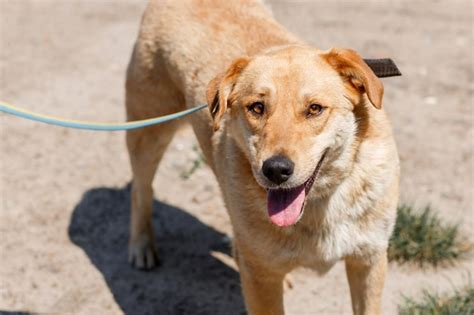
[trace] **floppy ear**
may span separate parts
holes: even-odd
[[[366,93],[370,101],[375,108],[380,109],[382,105],[383,92],[384,92],[383,84],[370,68],[359,55],[358,53],[353,50],[349,49],[333,48],[322,55],[328,62],[332,66],[340,73],[340,75],[348,79],[357,89],[363,93]]]
[[[229,96],[230,95],[239,75],[248,64],[249,60],[245,58],[239,58],[233,62],[231,66],[225,72],[218,75],[208,84],[207,91],[206,93],[208,106],[214,123],[214,131],[218,130],[220,126],[220,122],[227,109]]]

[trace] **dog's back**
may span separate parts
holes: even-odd
[[[164,1],[152,0],[145,11],[132,63],[140,68],[139,74],[151,77],[160,76],[165,72],[176,86],[181,89],[186,102],[186,106],[192,106],[205,102],[204,90],[208,82],[220,71],[228,66],[235,58],[252,55],[267,47],[299,42],[297,38],[292,35],[273,19],[270,13],[264,6],[261,1],[255,0],[233,1],[211,0],[190,0],[178,1],[168,0]]]

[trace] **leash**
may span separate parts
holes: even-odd
[[[0,101],[0,111],[23,118],[39,122],[65,127],[70,128],[101,131],[119,131],[136,129],[158,124],[184,117],[207,107],[206,103],[195,107],[182,111],[168,115],[149,119],[119,123],[107,122],[92,122],[76,120],[70,120],[48,115],[43,115],[19,108],[5,102]]]
[[[141,120],[120,123],[106,122],[92,122],[76,120],[70,120],[48,115],[44,115],[25,110],[4,102],[0,101],[0,112],[4,112],[10,114],[23,118],[35,121],[64,127],[71,128],[101,131],[119,131],[136,129],[158,124],[181,118],[208,107],[206,104],[199,105],[189,109],[164,116]],[[391,59],[386,58],[384,59],[364,59],[364,60],[377,76],[381,78],[401,75],[401,73],[395,64]]]

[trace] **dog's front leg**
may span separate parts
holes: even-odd
[[[236,256],[236,260],[239,267],[241,282],[247,310],[250,315],[284,315],[283,300],[283,282],[286,272],[277,271],[274,267],[251,258],[250,254],[246,256],[240,250]]]
[[[369,258],[355,257],[353,256],[345,258],[347,275],[349,282],[351,294],[353,311],[355,315],[376,315],[381,313],[381,299],[387,266],[387,255],[386,251],[382,251]]]

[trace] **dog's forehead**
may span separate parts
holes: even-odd
[[[338,74],[320,55],[316,49],[305,49],[293,48],[270,53],[254,57],[249,63],[242,76],[244,85],[255,90],[273,90],[283,88],[286,90],[297,90],[304,94],[306,89],[308,93],[315,90],[326,88],[329,84],[333,84],[339,80]]]

